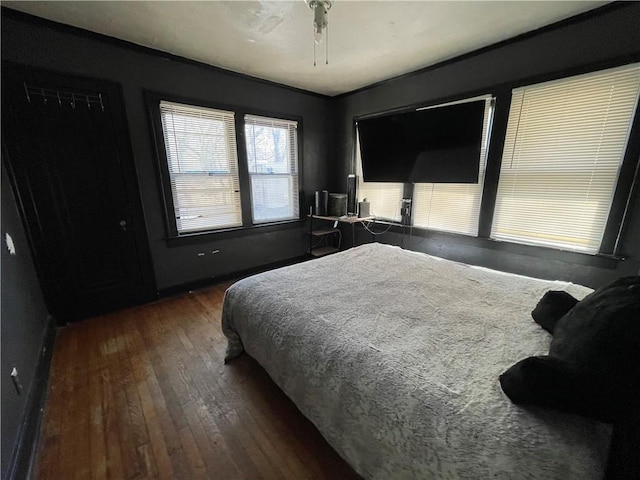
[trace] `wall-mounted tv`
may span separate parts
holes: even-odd
[[[370,182],[439,183],[478,183],[483,122],[485,109],[485,100],[467,102],[359,120],[357,124],[364,181]]]

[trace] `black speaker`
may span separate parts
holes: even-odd
[[[355,174],[349,174],[347,180],[347,214],[356,216],[357,212],[357,191],[356,193],[357,185],[357,178]]]
[[[328,204],[329,194],[327,190],[321,191],[315,191],[315,215],[322,216],[326,216],[328,212]]]
[[[340,217],[346,215],[347,205],[347,194],[337,194],[333,193],[329,195],[328,216]]]
[[[323,190],[322,193],[322,209],[324,213],[323,215],[328,215],[328,210],[329,194],[328,190]]]

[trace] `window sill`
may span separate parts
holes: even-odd
[[[515,243],[506,241],[491,239],[479,239],[485,242],[487,248],[552,260],[594,267],[610,269],[615,269],[620,261],[625,261],[624,257],[617,256],[598,253],[592,254],[555,248]]]
[[[532,245],[522,244],[487,238],[477,237],[454,233],[432,230],[416,227],[409,227],[390,222],[376,222],[391,224],[390,231],[400,234],[411,231],[411,235],[431,239],[442,242],[449,242],[500,251],[514,254],[523,255],[550,260],[589,266],[614,270],[625,257],[598,253],[592,254]]]
[[[176,236],[166,237],[164,239],[168,247],[178,247],[188,245],[192,245],[215,241],[241,237],[245,236],[272,232],[302,227],[306,221],[305,219],[297,219],[295,220],[289,220],[278,222],[257,224],[245,227],[240,227],[193,233]]]

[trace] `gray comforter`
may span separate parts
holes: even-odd
[[[369,244],[324,258],[256,275],[233,284],[226,292],[222,317],[223,330],[228,339],[228,360],[244,351],[253,356],[336,450],[366,479],[600,479],[603,475],[611,432],[608,426],[576,416],[514,406],[499,388],[498,375],[518,360],[547,352],[551,337],[531,320],[530,312],[547,289],[564,290],[581,299],[591,290],[577,285],[528,278],[465,265],[381,244]]]

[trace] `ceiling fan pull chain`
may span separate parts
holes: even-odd
[[[326,30],[326,47],[325,60],[325,64],[328,65],[328,61],[329,41],[329,35],[328,30],[329,30],[328,26],[328,22],[327,21]]]

